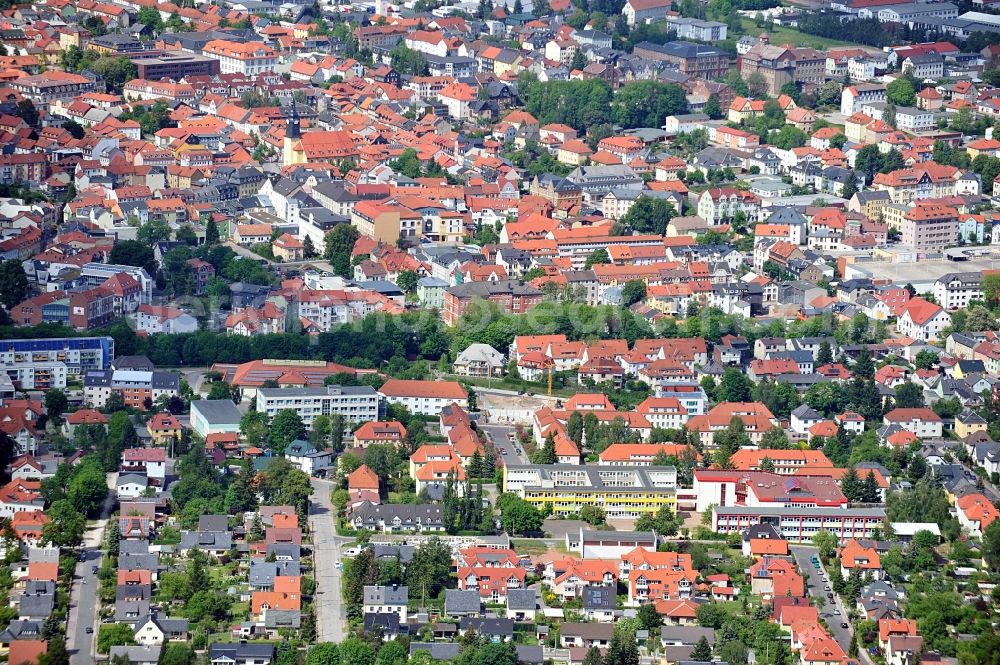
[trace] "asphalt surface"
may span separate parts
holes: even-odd
[[[94,651],[94,641],[96,637],[99,581],[96,574],[92,572],[94,566],[100,568],[104,555],[103,550],[105,529],[115,502],[114,488],[116,483],[117,473],[108,474],[109,493],[103,505],[100,518],[85,534],[81,557],[76,568],[70,599],[71,605],[67,619],[67,649],[70,654],[70,665],[88,665],[95,662]],[[91,628],[95,632],[87,633],[87,628]]]
[[[822,567],[817,571],[812,562],[812,557],[819,554],[817,548],[791,545],[790,549],[799,569],[803,574],[807,585],[806,592],[807,597],[812,598],[821,597],[826,602],[820,612],[821,618],[825,618],[831,635],[846,653],[850,645],[852,634],[848,614],[839,597],[835,593],[833,602],[826,596],[833,591],[828,591],[824,588],[830,585],[829,578]],[[846,629],[840,626],[845,621],[850,626]],[[839,615],[832,614],[835,609],[840,611]]]
[[[479,422],[479,428],[487,433],[488,436],[493,440],[495,447],[507,466],[528,464],[529,460],[524,450],[518,442],[510,440],[509,435],[516,431],[513,427],[502,425],[495,425]]]
[[[342,546],[352,539],[336,535],[334,523],[336,512],[330,501],[334,482],[313,478],[312,482],[313,492],[310,502],[309,519],[313,542],[313,551],[316,585],[316,594],[313,601],[316,612],[317,642],[342,642],[346,637],[346,615],[341,588],[342,574],[337,564],[342,560]]]

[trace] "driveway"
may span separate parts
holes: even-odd
[[[527,455],[519,443],[508,438],[515,432],[514,427],[480,422],[478,426],[491,438],[497,451],[503,459],[505,466],[530,464]]]
[[[313,601],[316,613],[317,642],[342,642],[346,637],[346,616],[341,587],[341,571],[337,564],[341,559],[341,547],[352,539],[336,535],[334,525],[336,512],[331,501],[331,493],[334,487],[334,482],[313,478],[312,483],[313,493],[310,499],[309,521],[313,544],[314,573],[316,582],[316,594]]]
[[[850,646],[852,634],[847,612],[838,595],[834,594],[834,600],[830,601],[827,597],[828,592],[824,588],[830,585],[828,576],[823,568],[816,569],[811,560],[814,555],[818,555],[818,550],[814,547],[799,546],[791,545],[790,549],[797,565],[807,584],[806,593],[806,598],[821,598],[825,601],[825,605],[820,611],[820,616],[826,620],[831,635],[846,653]],[[840,615],[833,615],[833,609],[840,610]],[[847,622],[850,628],[842,628],[841,624]]]
[[[76,567],[70,598],[71,605],[67,619],[67,649],[70,654],[70,665],[88,665],[94,662],[94,644],[95,634],[86,632],[88,627],[96,632],[97,628],[98,593],[99,583],[96,574],[92,572],[93,566],[100,568],[103,559],[104,537],[107,522],[115,503],[114,489],[118,473],[108,473],[107,478],[109,492],[102,507],[100,517],[85,533],[80,559]]]

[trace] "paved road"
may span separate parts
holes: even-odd
[[[830,601],[826,596],[833,591],[826,591],[825,587],[830,586],[829,579],[824,570],[815,568],[811,560],[819,551],[814,547],[794,546],[789,546],[799,569],[805,576],[807,585],[806,594],[809,598],[821,597],[826,602],[820,614],[827,622],[831,635],[843,649],[846,653],[849,648],[852,634],[850,627],[845,629],[840,625],[846,622],[850,625],[846,609],[838,596],[834,593],[834,601]],[[839,611],[839,615],[832,614],[835,609]]]
[[[110,473],[107,477],[110,491],[103,505],[100,517],[88,530],[84,537],[81,559],[76,568],[71,594],[71,606],[67,620],[67,649],[70,654],[70,665],[88,665],[94,662],[94,642],[95,634],[86,632],[88,627],[96,631],[98,602],[97,596],[99,584],[96,574],[92,572],[93,566],[101,567],[105,529],[110,515],[115,505],[115,496],[113,491],[117,478],[117,473]]]
[[[328,480],[312,479],[313,492],[310,503],[309,520],[313,543],[314,570],[317,588],[314,600],[317,624],[317,637],[319,642],[340,642],[346,638],[346,616],[341,587],[341,572],[337,565],[341,558],[341,546],[352,539],[336,535],[334,526],[335,510],[331,502],[331,494],[334,484]]]
[[[513,427],[501,425],[488,424],[480,422],[479,427],[492,439],[497,450],[507,466],[515,465],[528,464],[529,460],[524,450],[519,443],[510,440],[509,435],[515,431]]]

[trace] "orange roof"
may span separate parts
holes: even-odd
[[[371,468],[363,464],[348,475],[348,488],[353,490],[370,489],[378,493],[380,485],[379,478]]]
[[[41,656],[47,653],[47,642],[44,640],[15,640],[10,643],[7,661],[9,665],[36,665],[40,662]]]
[[[957,505],[969,521],[978,522],[980,525],[980,531],[984,529],[996,520],[999,514],[995,506],[982,494],[978,493],[972,493],[958,498]]]

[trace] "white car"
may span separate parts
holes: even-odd
[[[343,556],[348,557],[356,557],[361,552],[360,548],[350,548],[343,551]]]

